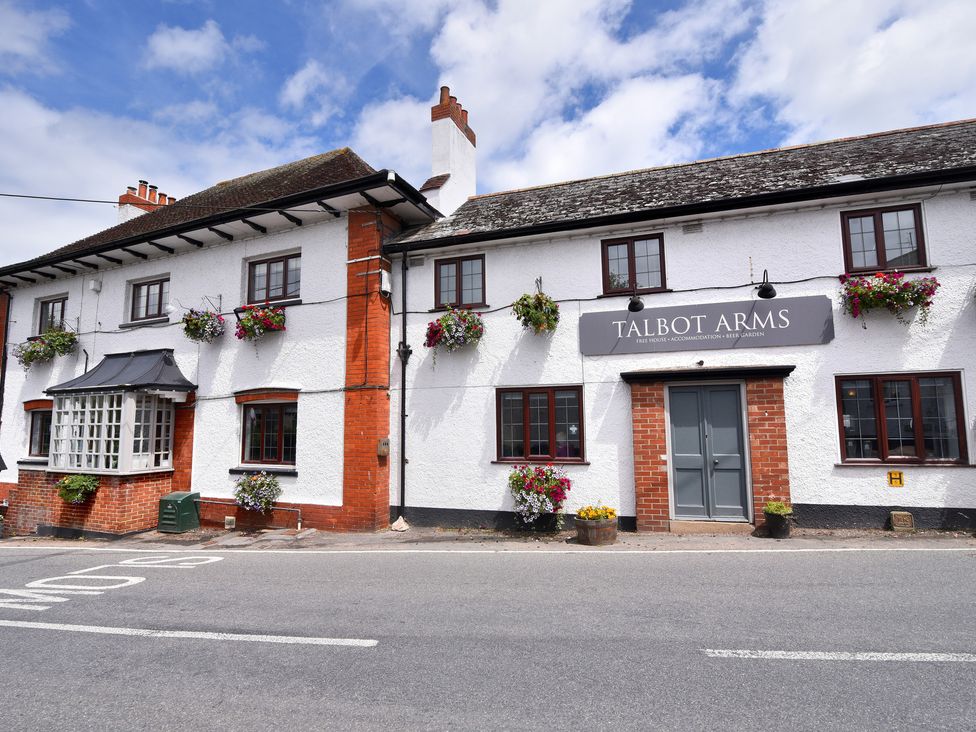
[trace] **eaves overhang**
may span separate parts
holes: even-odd
[[[0,268],[0,287],[8,288],[71,276],[104,266],[130,264],[166,255],[223,243],[241,236],[254,236],[254,231],[265,233],[273,226],[277,229],[338,217],[351,209],[372,206],[387,210],[407,225],[427,223],[442,216],[421,193],[394,171],[382,170],[370,175],[224,211],[171,226],[115,240],[87,248],[50,255]]]
[[[686,381],[761,378],[777,377],[785,378],[795,370],[796,365],[761,365],[657,369],[652,369],[624,372],[620,374],[622,380],[629,384],[670,381]]]
[[[669,218],[726,212],[765,206],[788,204],[818,199],[884,192],[900,189],[976,181],[976,165],[959,168],[853,181],[732,198],[704,201],[568,220],[558,220],[518,227],[511,227],[402,242],[393,242],[383,247],[386,254],[394,254],[444,248],[459,245],[543,235]]]

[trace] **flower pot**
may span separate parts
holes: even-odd
[[[578,543],[592,546],[614,544],[617,538],[617,522],[616,518],[610,519],[584,520],[577,517],[575,521]]]
[[[773,514],[764,514],[765,518],[767,531],[770,538],[781,539],[789,538],[791,529],[791,515]]]

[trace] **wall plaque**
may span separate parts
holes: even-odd
[[[580,350],[583,355],[605,355],[694,350],[728,349],[823,344],[833,340],[834,330],[831,302],[826,296],[803,297],[663,307],[646,307],[640,312],[618,311],[583,314],[580,318]]]

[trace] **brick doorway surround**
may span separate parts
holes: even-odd
[[[670,531],[670,484],[667,439],[668,421],[665,409],[665,390],[668,382],[711,381],[740,381],[745,383],[746,428],[749,450],[753,515],[757,527],[764,523],[762,508],[767,501],[776,500],[790,503],[790,496],[783,379],[796,368],[789,365],[683,370],[639,371],[622,373],[621,377],[631,387],[636,518],[638,531]]]

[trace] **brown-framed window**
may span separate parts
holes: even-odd
[[[924,268],[927,264],[921,221],[921,205],[909,205],[841,212],[846,272],[867,272]]]
[[[48,457],[50,450],[52,415],[52,410],[33,410],[31,416],[29,455],[33,457]]]
[[[166,306],[169,300],[169,278],[160,278],[162,279],[132,284],[132,293],[131,320],[135,321],[166,316]]]
[[[496,390],[497,460],[502,461],[518,462],[531,461],[582,462],[585,458],[582,386],[557,386],[551,387],[503,388]]]
[[[295,465],[296,460],[297,428],[297,402],[268,404],[244,404],[243,409],[243,430],[242,463],[255,463]]]
[[[301,271],[301,254],[295,254],[248,263],[248,292],[247,299],[249,304],[300,297]]]
[[[452,306],[468,308],[485,306],[485,268],[484,255],[478,255],[445,259],[435,261],[435,308],[444,308]]]
[[[602,241],[602,259],[604,294],[633,293],[645,293],[666,290],[664,246],[662,233],[626,238],[606,240]]]
[[[40,306],[40,314],[37,334],[42,334],[48,330],[53,329],[62,329],[64,324],[67,297],[41,301]]]
[[[905,374],[837,376],[836,381],[842,463],[968,463],[960,377],[958,372],[917,372]]]

